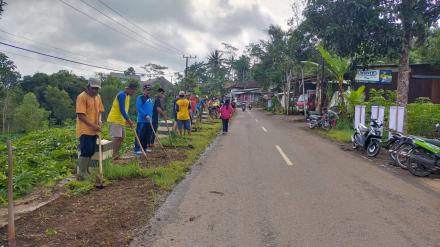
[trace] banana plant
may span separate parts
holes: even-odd
[[[338,82],[339,94],[339,96],[341,104],[341,110],[345,115],[346,110],[344,98],[344,90],[343,86],[344,78],[345,73],[347,72],[352,61],[348,58],[340,57],[339,56],[330,54],[326,49],[319,45],[318,50],[323,58],[326,62],[328,66],[328,69]]]

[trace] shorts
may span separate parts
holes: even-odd
[[[179,130],[180,129],[184,128],[186,130],[190,130],[190,120],[177,120],[177,125]]]
[[[115,123],[110,123],[109,126],[109,132],[111,136],[111,137],[116,138],[125,138],[126,135],[125,130],[125,126],[120,125]]]
[[[88,158],[93,156],[96,150],[97,142],[96,144],[97,138],[97,136],[83,135],[81,135],[79,139],[80,143],[78,147],[79,152],[81,157],[86,157]]]

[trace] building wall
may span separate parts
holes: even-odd
[[[412,78],[412,75],[439,75],[439,72],[420,67],[412,68],[410,76],[410,87],[408,97],[409,103],[413,102],[419,97],[427,97],[432,98],[433,102],[440,103],[440,95],[439,88],[440,80],[426,79],[418,79]],[[365,93],[366,91],[367,101],[368,99],[369,90],[373,88],[375,89],[392,90],[392,91],[397,90],[397,83],[398,73],[393,71],[392,76],[393,76],[391,84],[362,84],[357,83],[356,88],[361,85],[365,85],[366,88]]]

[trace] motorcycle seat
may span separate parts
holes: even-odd
[[[364,125],[362,124],[359,124],[358,127],[361,132],[366,132],[370,130]]]
[[[436,146],[440,147],[440,140],[436,139],[425,139],[425,141]]]

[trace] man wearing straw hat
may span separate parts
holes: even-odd
[[[79,138],[80,143],[78,147],[80,154],[78,162],[77,176],[78,180],[85,180],[89,174],[88,169],[91,163],[91,158],[95,152],[96,143],[98,134],[101,132],[101,115],[104,109],[100,95],[98,93],[102,83],[99,80],[91,78],[88,82],[86,90],[77,96],[76,103],[76,113],[77,117],[76,124],[76,137]]]

